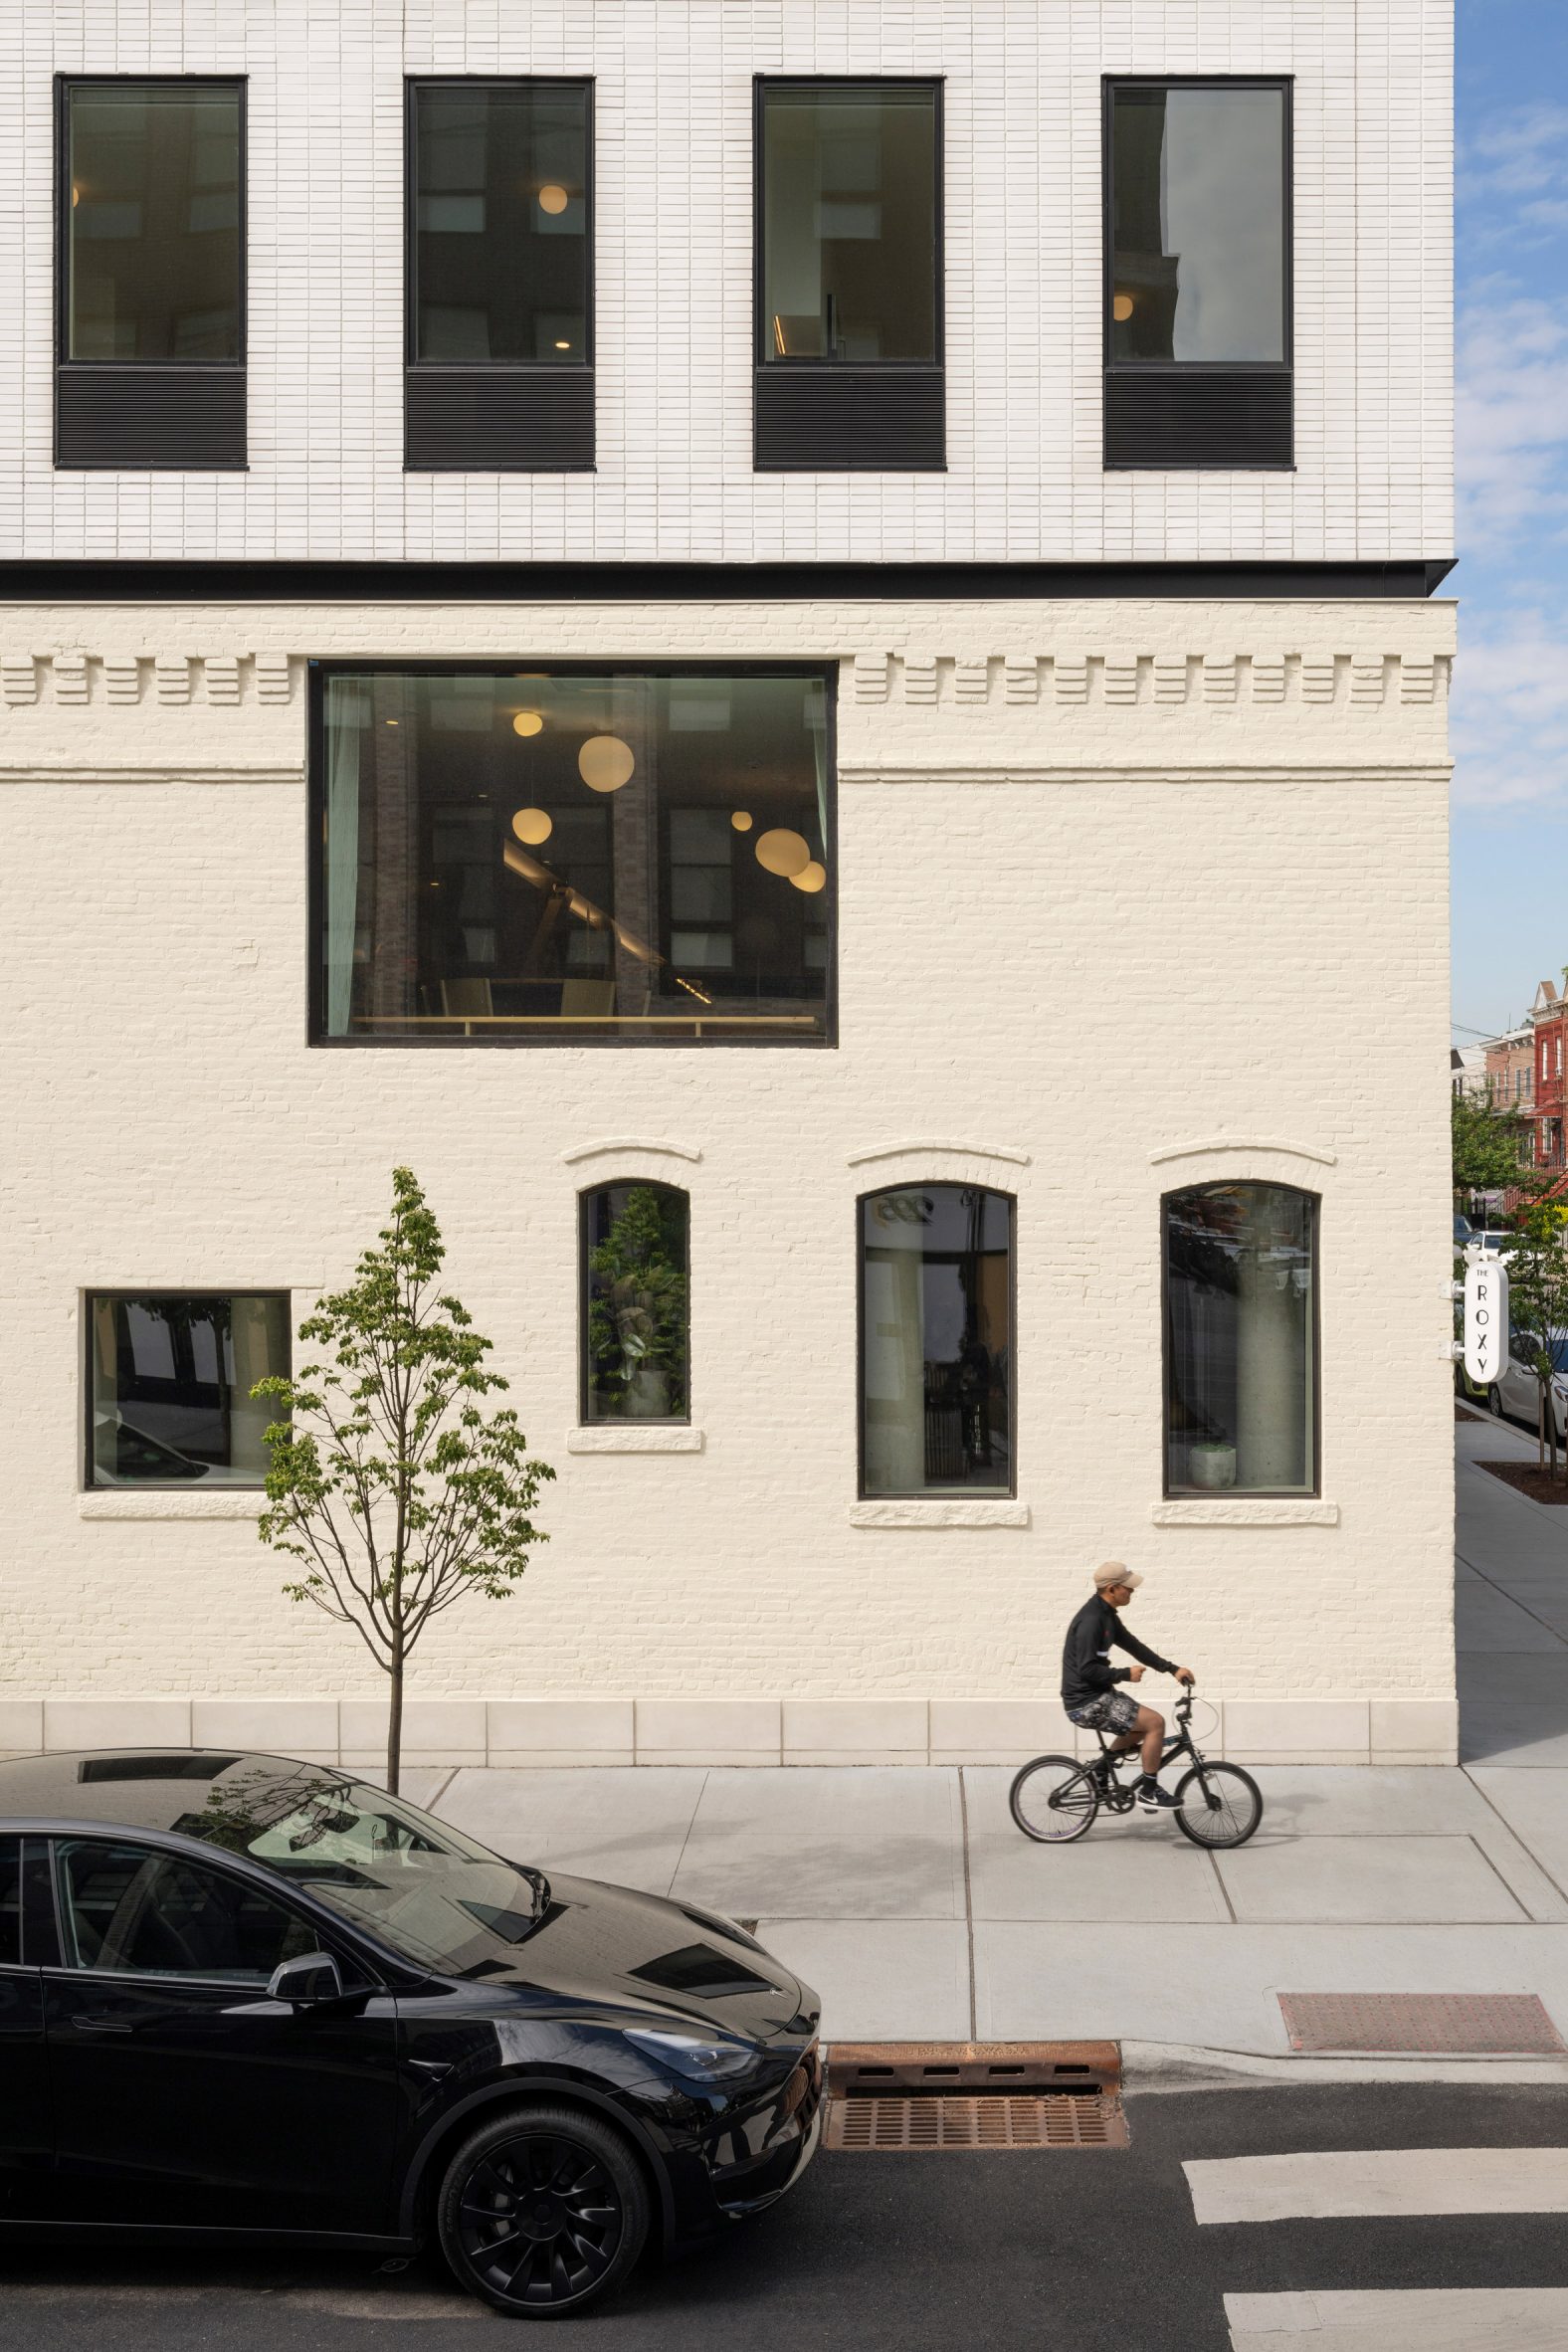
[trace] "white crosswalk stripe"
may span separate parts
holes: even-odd
[[[1520,2213],[1568,2213],[1568,2148],[1495,2147],[1474,2149],[1389,2149],[1337,2152],[1305,2152],[1187,2162],[1184,2166],[1198,2224],[1261,2223],[1291,2219]],[[1568,2335],[1562,2336],[1558,2352],[1568,2352]]]
[[[1568,2352],[1568,2289],[1440,2289],[1227,2294],[1224,2301],[1233,2352]]]

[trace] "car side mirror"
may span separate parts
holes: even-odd
[[[273,1973],[267,1988],[269,1997],[299,2008],[340,1999],[344,1991],[336,1960],[329,1954],[318,1950],[282,1963]]]

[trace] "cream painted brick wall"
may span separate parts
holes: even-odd
[[[0,350],[0,555],[9,557],[856,560],[1382,559],[1451,554],[1451,0],[902,0],[898,6],[816,0],[405,0],[149,1],[116,11],[96,0],[14,0],[0,17],[0,307],[12,325]],[[751,474],[751,87],[755,73],[930,74],[945,79],[949,470],[945,476],[762,477]],[[241,476],[53,473],[53,76],[81,72],[247,75],[250,142],[250,473]],[[526,73],[593,75],[597,113],[599,473],[592,477],[405,476],[402,471],[403,76]],[[1100,453],[1100,76],[1125,71],[1288,74],[1294,77],[1296,472],[1105,476]]]
[[[0,644],[88,657],[5,669],[0,716],[0,937],[6,1000],[0,1227],[7,1503],[0,1557],[1,1681],[8,1696],[334,1695],[374,1690],[351,1639],[281,1598],[282,1569],[243,1519],[83,1515],[79,1292],[95,1284],[290,1285],[302,1308],[374,1233],[395,1161],[417,1168],[445,1225],[453,1282],[495,1343],[531,1442],[560,1469],[541,1513],[551,1535],[514,1599],[442,1619],[418,1656],[426,1697],[1029,1698],[1054,1692],[1063,1626],[1095,1560],[1129,1556],[1149,1573],[1136,1622],[1231,1700],[1430,1702],[1452,1697],[1446,1099],[1446,605],[1202,603],[768,606],[10,608]],[[322,1052],[305,1045],[305,654],[636,659],[838,659],[841,1045],[833,1052]],[[1332,1525],[1160,1525],[1158,1197],[1167,1185],[1219,1172],[1307,1183],[1322,1192],[1323,1491]],[[1018,1196],[1018,1466],[1026,1526],[855,1526],[855,1196],[876,1183],[955,1177],[999,1184]],[[576,1187],[634,1172],[674,1174],[692,1194],[693,1403],[700,1453],[570,1455],[575,1410]],[[679,1143],[699,1159],[564,1156],[612,1136]],[[103,653],[159,647],[113,703]],[[935,658],[936,702],[910,702],[903,654]],[[985,699],[957,701],[956,658],[984,662]],[[295,657],[281,690],[257,649]],[[157,699],[185,658],[188,702]]]

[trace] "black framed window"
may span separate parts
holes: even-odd
[[[1317,1199],[1291,1187],[1253,1183],[1214,1183],[1166,1196],[1162,1204],[1164,1287],[1165,1491],[1172,1496],[1224,1492],[1286,1495],[1315,1494],[1318,1482],[1317,1319],[1318,1309]]]
[[[941,280],[941,85],[933,81],[758,80],[756,84],[756,290],[755,463],[758,470],[871,471],[940,470],[945,460]]]
[[[1290,84],[1280,79],[1118,79],[1105,84],[1105,464],[1112,469],[1288,468],[1292,462],[1290,243]]]
[[[86,1484],[90,1486],[262,1486],[269,1467],[264,1431],[279,1416],[275,1403],[252,1400],[251,1388],[265,1377],[289,1374],[291,1359],[291,1304],[288,1292],[93,1293],[87,1298],[88,1346]]]
[[[1012,1492],[1014,1478],[1013,1203],[1008,1196],[971,1185],[934,1184],[881,1191],[860,1202],[861,1458],[863,1494],[869,1497],[944,1492]]]
[[[200,78],[137,80],[63,79],[58,86],[59,213],[56,461],[61,468],[194,470],[243,468],[246,462],[244,83]]]
[[[580,1242],[582,1292],[580,1411],[583,1423],[622,1422],[689,1422],[689,1201],[686,1191],[654,1182],[603,1185],[580,1195]]]
[[[407,303],[406,466],[414,471],[582,471],[594,465],[592,253],[592,85],[586,81],[466,79],[410,82],[407,93]]]
[[[329,667],[315,673],[315,1036],[319,1042],[463,1044],[821,1043],[830,1040],[834,846],[830,679],[812,670],[609,671]]]

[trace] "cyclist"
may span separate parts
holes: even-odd
[[[1118,1613],[1130,1600],[1142,1577],[1119,1562],[1107,1562],[1094,1571],[1094,1594],[1075,1616],[1068,1631],[1064,1652],[1062,1697],[1065,1710],[1074,1724],[1115,1734],[1111,1755],[1141,1748],[1143,1769],[1135,1791],[1139,1808],[1150,1812],[1177,1808],[1177,1797],[1159,1788],[1157,1780],[1165,1735],[1164,1717],[1114,1686],[1122,1681],[1138,1682],[1147,1666],[1170,1674],[1188,1686],[1195,1680],[1189,1668],[1176,1666],[1149,1650],[1122,1626]],[[1113,1646],[1139,1661],[1130,1668],[1112,1668],[1108,1657]]]

